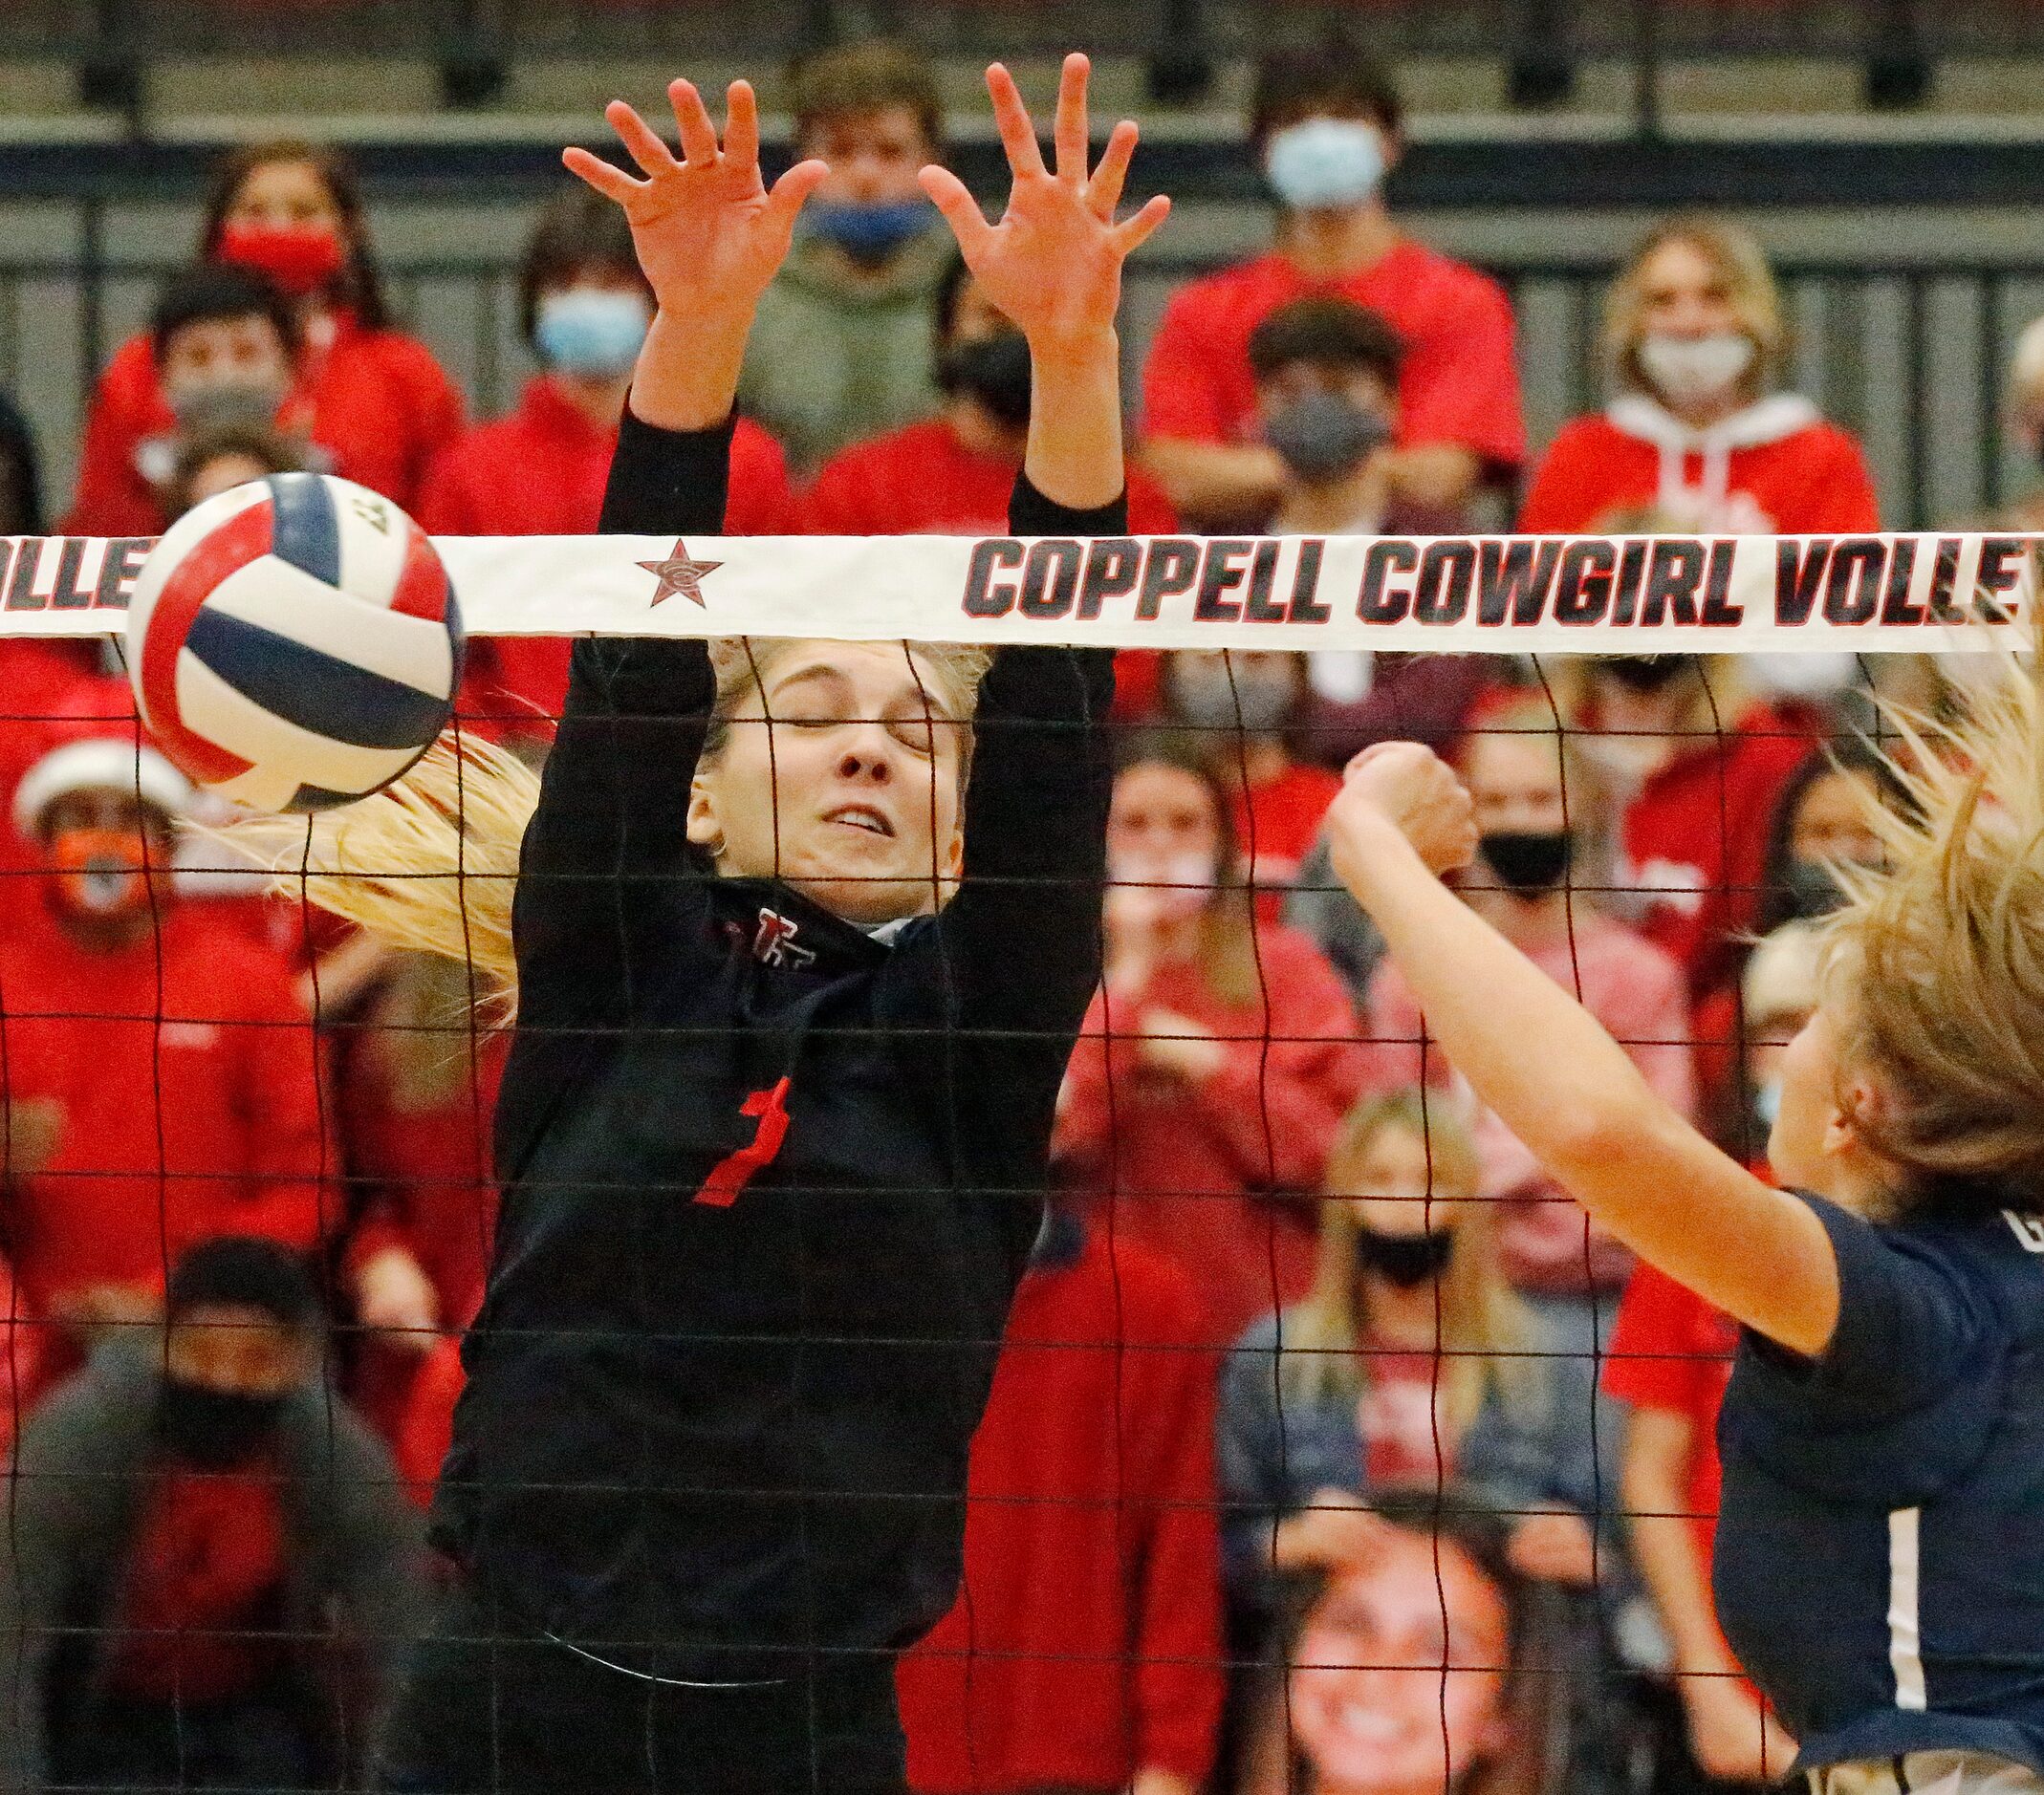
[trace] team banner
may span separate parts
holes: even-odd
[[[1842,536],[1127,537],[437,537],[469,635],[754,636],[1174,648],[1364,649],[1438,652],[1933,652],[1984,649],[2028,633],[2040,534],[1924,533]],[[0,636],[88,636],[117,633],[150,538],[0,537]]]

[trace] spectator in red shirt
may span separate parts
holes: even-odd
[[[429,533],[455,535],[572,535],[595,532],[633,366],[652,316],[651,293],[638,266],[627,223],[616,205],[577,182],[543,210],[528,242],[519,273],[520,326],[542,367],[509,416],[470,429],[435,461],[423,488],[416,516]],[[466,717],[518,745],[544,746],[565,696],[570,643],[553,638],[495,638],[469,641],[460,703]],[[779,446],[758,424],[741,417],[734,435],[727,528],[733,534],[784,534],[795,528],[786,465]]]
[[[301,1253],[317,1245],[326,1217],[321,1106],[313,1033],[291,964],[207,906],[180,900],[170,876],[174,820],[188,799],[186,783],[154,749],[104,734],[66,743],[33,765],[14,790],[13,823],[39,854],[44,908],[0,942],[0,998],[7,1011],[7,1109],[39,1113],[52,1143],[34,1172],[11,1178],[6,1194],[9,1236],[27,1312],[62,1329],[69,1353],[102,1328],[155,1313],[167,1265],[192,1244],[224,1233],[265,1236]],[[69,1369],[60,1352],[48,1369]]]
[[[369,1736],[424,1595],[421,1525],[400,1496],[388,1456],[323,1385],[315,1297],[302,1267],[270,1242],[219,1238],[185,1254],[169,1281],[166,1328],[110,1343],[25,1425],[12,1473],[7,1546],[0,1554],[0,1612],[13,1675],[0,1707],[0,1783],[8,1788],[327,1788],[358,1786],[360,1766],[347,1761]]]
[[[1235,527],[1269,512],[1284,486],[1283,458],[1260,434],[1248,341],[1258,323],[1285,303],[1312,293],[1336,293],[1381,314],[1403,339],[1397,442],[1390,467],[1392,490],[1410,502],[1451,513],[1461,512],[1483,479],[1519,465],[1524,446],[1510,304],[1495,282],[1402,234],[1384,204],[1380,185],[1401,152],[1402,104],[1391,75],[1353,47],[1338,42],[1316,53],[1274,55],[1259,68],[1251,117],[1250,142],[1280,202],[1277,242],[1272,251],[1188,285],[1169,301],[1151,350],[1144,381],[1145,458],[1183,515],[1202,525]]]
[[[1786,533],[1862,532],[1879,529],[1877,499],[1858,443],[1800,396],[1777,391],[1788,338],[1778,292],[1760,248],[1747,232],[1727,221],[1698,216],[1666,223],[1650,233],[1629,259],[1606,301],[1605,346],[1620,391],[1605,410],[1565,423],[1539,464],[1517,522],[1524,532],[1575,532],[1598,529],[1613,512],[1650,507],[1661,528],[1676,531]]]
[[[425,346],[391,327],[354,171],[339,152],[294,139],[237,147],[222,160],[207,201],[198,252],[206,259],[245,267],[265,275],[294,307],[302,354],[276,419],[281,427],[309,441],[334,471],[412,508],[429,460],[461,427],[462,400]],[[76,493],[64,529],[77,533],[138,537],[157,533],[166,522],[153,486],[148,443],[169,436],[179,423],[146,335],[124,342],[101,376],[88,411]]]
[[[1642,1262],[1633,1274],[1620,1308],[1601,1373],[1605,1393],[1629,1406],[1621,1485],[1635,1559],[1670,1644],[1671,1698],[1679,1705],[1679,1737],[1706,1790],[1750,1789],[1770,1780],[1790,1761],[1793,1749],[1744,1676],[1717,1623],[1710,1590],[1710,1563],[1722,1484],[1716,1424],[1739,1336],[1735,1323],[1693,1293]],[[1754,1092],[1758,1138],[1764,1140],[1779,1097],[1777,1060],[1816,1006],[1819,955],[1816,936],[1805,923],[1790,923],[1765,939],[1750,957],[1742,985],[1746,1017],[1745,1085]]]
[[[1051,1789],[1104,1795],[1194,1795],[1212,1768],[1224,1683],[1213,1456],[1213,1354],[1199,1349],[1197,1301],[1182,1274],[1152,1253],[1068,1212],[1053,1210],[1010,1319],[989,1405],[971,1449],[963,1589],[955,1607],[897,1670],[911,1786],[921,1795],[1015,1795]]]
[[[1171,734],[1135,743],[1116,782],[1109,827],[1104,973],[1067,1074],[1053,1150],[1115,1238],[1147,1245],[1189,1274],[1201,1307],[1201,1345],[1225,1349],[1252,1319],[1303,1295],[1313,1274],[1313,1199],[1334,1134],[1360,1084],[1354,1015],[1340,980],[1305,936],[1257,922],[1239,875],[1229,795],[1199,750]]]
[[[1564,720],[1609,790],[1619,818],[1612,906],[1681,964],[1698,1006],[1735,977],[1741,938],[1752,927],[1760,896],[1771,822],[1779,791],[1815,745],[1808,728],[1794,725],[1773,706],[1748,694],[1739,662],[1681,655],[1581,660],[1563,695]]]

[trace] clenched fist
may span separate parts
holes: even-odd
[[[1345,769],[1343,789],[1332,803],[1326,827],[1336,872],[1346,881],[1373,834],[1380,834],[1387,824],[1404,836],[1428,868],[1438,875],[1468,865],[1479,844],[1470,796],[1454,771],[1429,749],[1416,743],[1381,743],[1358,755]]]

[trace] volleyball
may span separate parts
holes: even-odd
[[[456,598],[441,560],[420,527],[391,501],[341,478],[291,472],[237,487],[192,508],[163,535],[138,574],[126,622],[127,661],[141,716],[165,754],[195,781],[235,801],[268,811],[316,811],[355,802],[399,778],[433,743],[449,718],[461,665],[462,637]]]

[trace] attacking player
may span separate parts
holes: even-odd
[[[1097,976],[1112,655],[1047,647],[979,653],[893,642],[584,640],[521,861],[514,914],[518,1024],[497,1119],[503,1215],[436,1519],[461,1574],[451,1614],[421,1651],[381,1761],[389,1790],[861,1795],[903,1786],[893,1660],[949,1607],[959,1577],[967,1457],[1011,1298],[1038,1227],[1055,1093]],[[751,90],[733,83],[722,145],[694,88],[673,84],[681,158],[621,102],[608,113],[643,178],[571,150],[567,165],[623,207],[659,309],[638,366],[601,521],[605,531],[713,536],[724,519],[732,400],[752,312],[825,168],[810,161],[763,187]],[[1115,321],[1122,260],[1165,216],[1162,198],[1115,221],[1137,131],[1124,121],[1089,175],[1084,58],[1065,63],[1049,169],[1011,78],[996,66],[988,83],[1014,181],[1005,217],[990,226],[953,176],[922,174],[982,289],[1029,337],[1035,379],[1027,452],[1009,520],[1019,534],[1110,535],[1126,530]]]
[[[1915,743],[1905,813],[1875,817],[1888,849],[1885,869],[1850,874],[1854,898],[1831,924],[1821,1007],[1787,1050],[1768,1157],[1789,1189],[1773,1189],[1716,1149],[1658,1096],[1593,1019],[1439,881],[1474,851],[1469,799],[1442,762],[1411,743],[1375,747],[1353,762],[1329,819],[1337,871],[1373,919],[1424,1007],[1430,1035],[1485,1100],[1609,1232],[1745,1326],[1720,1424],[1725,1474],[1714,1565],[1717,1611],[1737,1655],[1798,1741],[1815,1795],[2039,1795],[2044,1785],[2044,703],[2014,663],[1937,756]]]

